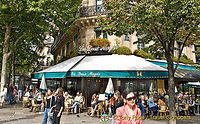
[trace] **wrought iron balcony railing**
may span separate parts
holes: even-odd
[[[96,16],[98,14],[105,14],[106,12],[106,10],[105,10],[103,5],[97,5],[93,6],[87,6],[79,8],[79,9],[78,13],[79,17],[85,17]]]

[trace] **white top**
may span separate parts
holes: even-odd
[[[30,97],[30,93],[28,91],[27,93],[26,91],[25,96]]]
[[[7,95],[7,88],[5,87],[1,92],[1,96]]]

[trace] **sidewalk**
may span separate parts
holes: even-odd
[[[33,113],[35,112],[29,112],[29,109],[27,108],[22,108],[21,102],[17,104],[13,105],[7,105],[3,108],[0,108],[0,124],[41,124],[43,120],[44,113],[39,112]],[[61,124],[109,124],[111,123],[111,119],[107,122],[102,122],[100,118],[88,116],[86,112],[85,112],[83,113],[78,114],[79,116],[79,117],[75,114],[71,114],[67,115],[66,113],[63,114],[61,118]],[[192,116],[192,119],[190,120],[179,120],[178,119],[177,124],[199,124],[200,120],[200,116]],[[168,121],[166,120],[154,120],[146,119],[148,120],[143,120],[143,124],[168,124]]]

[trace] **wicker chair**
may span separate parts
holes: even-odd
[[[101,103],[98,103],[98,109],[96,110],[97,114],[97,117],[100,117],[103,113],[103,102],[99,102]]]
[[[37,103],[35,99],[32,99],[31,101],[32,107],[31,105],[31,109],[33,112],[40,111],[40,107],[42,107],[38,104]]]
[[[185,113],[185,115],[188,115],[189,113],[189,104],[185,104],[185,108],[183,109],[182,109]]]
[[[161,117],[161,114],[164,114],[166,117],[167,111],[167,106],[166,105],[162,105],[158,108],[160,108],[158,111],[158,115],[159,113]]]
[[[24,108],[30,106],[30,102],[28,97],[26,96],[23,97],[23,103],[22,101],[23,105]]]

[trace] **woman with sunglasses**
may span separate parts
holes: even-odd
[[[142,124],[141,116],[141,112],[139,108],[137,108],[137,105],[135,103],[135,98],[136,98],[133,92],[129,92],[127,93],[126,93],[124,98],[126,98],[125,101],[126,101],[124,106],[117,108],[116,113],[117,120],[116,118],[115,120],[115,124]]]

